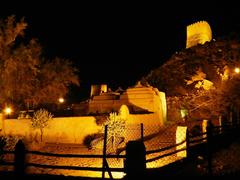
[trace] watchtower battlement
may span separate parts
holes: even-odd
[[[186,48],[189,48],[198,44],[203,44],[208,41],[208,42],[212,40],[212,31],[210,26],[207,21],[201,21],[197,22],[187,26],[187,33]]]

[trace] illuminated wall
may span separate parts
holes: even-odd
[[[158,119],[155,120],[160,120],[162,125],[166,120],[167,110],[165,93],[163,92],[158,91],[158,89],[151,86],[144,86],[139,83],[133,87],[128,88],[128,89],[121,94],[112,92],[103,93],[103,94],[95,96],[90,100],[89,105],[89,113],[109,113],[113,111],[117,112],[122,105],[125,104],[129,109],[130,113],[138,114],[142,114],[144,113],[148,114],[150,112],[158,114]]]
[[[97,133],[101,128],[102,127],[96,125],[96,121],[95,117],[90,116],[88,117],[72,117],[58,118],[53,118],[52,122],[51,120],[48,127],[44,129],[44,138],[43,136],[44,141],[49,142],[56,142],[73,143],[82,144],[84,137],[90,134]],[[6,119],[8,120],[4,120],[4,133],[6,134],[19,135],[24,136],[28,138],[32,138],[37,137],[40,139],[40,134],[38,130],[35,130],[31,128],[31,121],[28,119],[23,120],[11,119]]]
[[[161,111],[162,107],[161,106],[161,99],[158,93],[159,92],[156,88],[150,87],[152,86],[147,87],[139,85],[136,86],[131,88],[128,88],[120,97],[120,101],[127,103],[128,107],[134,111],[135,112],[147,111],[152,112],[157,112]]]
[[[164,124],[167,120],[167,107],[166,94],[163,92],[161,92],[156,90],[157,93],[160,99],[160,101],[161,103],[159,108],[161,109],[160,111],[162,114],[163,122]]]
[[[187,26],[187,33],[186,48],[189,48],[198,44],[203,44],[208,41],[211,41],[212,39],[212,33],[210,25],[205,21],[200,21],[193,24]]]

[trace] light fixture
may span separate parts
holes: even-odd
[[[59,103],[64,103],[65,99],[64,101],[64,98],[60,98],[58,99]]]
[[[234,70],[235,73],[239,74],[240,72],[240,68],[238,67],[237,66]]]

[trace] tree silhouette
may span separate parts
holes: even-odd
[[[31,39],[28,43],[24,38],[24,31],[27,27],[27,23],[22,18],[18,23],[13,15],[5,19],[0,21],[0,89],[1,87],[0,96],[0,104],[11,104],[15,105],[15,108],[25,108],[30,106],[35,106],[40,104],[57,102],[58,97],[64,97],[68,91],[68,87],[70,84],[79,85],[78,76],[76,75],[77,69],[72,67],[70,60],[58,58],[48,59],[42,56],[43,49],[36,39]]]
[[[48,126],[49,121],[52,119],[53,115],[46,110],[45,109],[41,109],[37,111],[34,114],[32,120],[31,118],[32,126],[32,127],[40,130],[41,139],[41,143],[43,139],[44,128]]]

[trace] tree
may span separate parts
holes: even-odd
[[[120,143],[116,141],[119,140],[124,137],[125,131],[125,120],[120,116],[118,116],[116,112],[112,112],[114,113],[110,113],[109,117],[108,117],[106,122],[105,122],[103,127],[105,127],[107,125],[108,127],[107,142],[111,142],[114,153],[117,149],[117,145]]]
[[[44,128],[48,126],[49,121],[52,120],[53,115],[46,110],[45,109],[41,109],[37,111],[34,114],[32,120],[31,118],[32,126],[33,128],[38,129],[40,130],[41,140],[42,143]]]
[[[78,77],[76,75],[77,69],[72,67],[72,63],[69,61],[65,59],[55,58],[55,59],[47,61],[46,63],[41,64],[40,68],[38,69],[40,70],[36,78],[38,81],[35,85],[34,90],[35,90],[28,100],[33,104],[54,103],[60,97],[64,97],[68,92],[68,86],[71,84],[79,85]],[[51,94],[51,96],[48,95]]]
[[[40,104],[51,103],[56,103],[58,98],[65,96],[68,92],[68,86],[71,84],[79,86],[79,82],[77,74],[77,69],[73,67],[71,62],[66,59],[62,59],[57,57],[52,59],[48,59],[42,55],[43,49],[36,39],[32,39],[28,42],[22,38],[27,25],[23,18],[18,23],[13,15],[4,20],[0,21],[0,89],[1,87],[0,96],[0,102],[2,105],[7,104],[11,104],[15,105],[15,108],[25,108],[30,106],[36,106]]]

